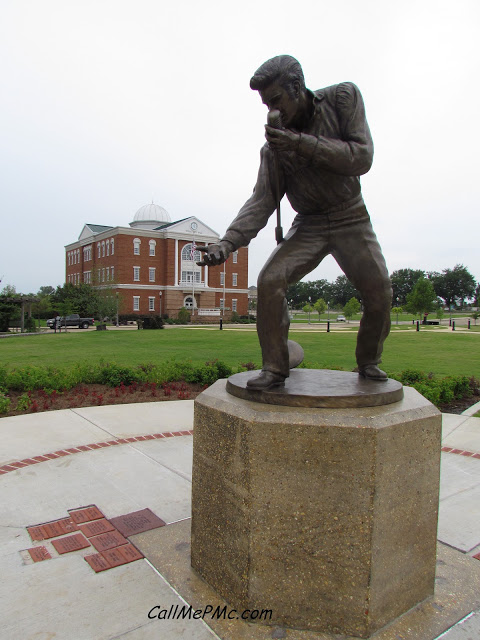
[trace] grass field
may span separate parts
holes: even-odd
[[[251,330],[214,330],[188,329],[179,327],[160,331],[116,331],[51,334],[40,336],[14,337],[0,340],[0,363],[10,368],[32,365],[63,367],[79,362],[97,363],[101,360],[131,366],[148,363],[159,363],[170,359],[187,360],[197,364],[214,359],[218,359],[233,367],[251,361],[261,365],[261,356],[256,332]],[[443,376],[451,374],[475,375],[480,378],[480,337],[478,333],[455,332],[436,333],[431,331],[399,332],[391,333],[385,344],[382,366],[389,372],[394,373],[407,369],[417,369]],[[351,371],[355,366],[355,352],[356,332],[307,332],[297,331],[293,328],[290,332],[291,338],[301,344],[305,352],[305,362],[310,368],[339,367]]]

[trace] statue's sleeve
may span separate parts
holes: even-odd
[[[373,158],[373,142],[366,118],[364,105],[360,90],[352,83],[347,82],[337,85],[335,107],[339,120],[341,138],[337,139],[320,136],[308,136],[302,155],[308,156],[308,146],[310,147],[312,164],[325,168],[335,173],[348,176],[357,176],[365,174],[370,169]]]
[[[273,164],[273,154],[266,144],[261,150],[261,161],[256,184],[252,195],[243,206],[227,230],[222,240],[230,242],[235,249],[248,245],[249,243],[267,223],[270,216],[276,208],[274,169]],[[284,196],[283,178],[280,170],[279,182],[280,190],[279,199]]]

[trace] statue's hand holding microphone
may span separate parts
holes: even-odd
[[[291,150],[297,146],[299,139],[299,135],[288,129],[283,128],[282,120],[280,111],[276,109],[268,111],[267,118],[267,125],[265,125],[265,136],[269,145],[272,150],[280,151]]]

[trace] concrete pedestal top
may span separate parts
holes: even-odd
[[[290,375],[285,381],[285,386],[277,387],[267,390],[258,390],[247,387],[247,382],[259,373],[258,371],[248,371],[233,375],[227,381],[226,386],[227,392],[236,397],[262,403],[287,406],[319,408],[349,408],[380,406],[394,403],[403,399],[403,388],[401,383],[392,379],[380,381],[367,379],[356,373],[333,370],[296,369],[291,371]]]

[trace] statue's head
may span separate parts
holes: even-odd
[[[272,84],[277,83],[286,90],[289,95],[294,97],[296,88],[305,91],[305,82],[303,72],[300,64],[294,57],[287,55],[279,55],[268,60],[259,67],[249,82],[252,90],[262,91]]]
[[[268,107],[269,111],[277,110],[280,112],[282,125],[288,128],[304,118],[306,89],[302,68],[296,59],[288,55],[280,55],[267,61],[259,67],[250,81],[250,87],[258,91],[264,104]]]

